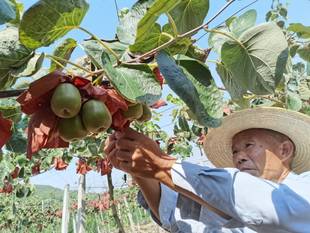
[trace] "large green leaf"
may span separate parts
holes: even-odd
[[[87,40],[82,43],[82,46],[87,55],[89,56],[97,68],[103,68],[102,57],[103,52],[105,52],[109,54],[110,60],[112,64],[116,64],[116,58],[107,50],[100,44],[99,45],[98,41],[92,40]],[[111,43],[106,42],[110,48],[114,50],[119,56],[120,57],[122,56],[128,47],[128,45],[115,41],[117,42],[109,42]]]
[[[200,100],[204,107],[206,111],[211,117],[219,119],[222,118],[223,114],[223,105],[224,107],[223,98],[223,94],[218,88],[213,80],[209,80],[211,83],[207,86],[206,86],[196,80],[198,79],[192,75],[188,70],[184,69],[183,70],[188,79],[191,80],[195,87],[198,93],[199,97]]]
[[[129,44],[133,44],[135,41],[138,23],[143,16],[144,16],[147,11],[148,8],[153,4],[155,0],[141,0],[136,3],[135,3],[131,9],[126,12],[122,14],[120,14],[120,20],[119,24],[117,28],[117,35],[119,40],[123,43]]]
[[[182,69],[176,64],[175,60],[164,52],[161,52],[157,54],[156,58],[159,68],[165,79],[170,88],[180,97],[189,108],[199,123],[200,124],[206,127],[217,127],[220,125],[221,121],[218,119],[211,117],[206,110],[199,97],[199,94],[195,86],[192,81],[187,78]]]
[[[226,42],[230,40],[230,38],[222,34],[215,32],[211,32],[209,36],[208,42],[209,46],[210,47],[216,52],[219,54],[221,54],[222,45]],[[228,27],[224,26],[220,26],[220,27],[214,29],[217,31],[219,31],[229,35],[233,36],[231,32],[229,31]]]
[[[199,26],[203,23],[205,18],[207,15],[209,8],[209,0],[182,0],[176,7],[172,9],[169,13],[172,17],[177,27],[178,33],[182,34],[191,30]]]
[[[120,67],[114,68],[111,62],[107,53],[103,52],[102,57],[102,63],[108,77],[115,88],[123,97],[132,102],[137,102],[144,103],[150,105],[156,102],[161,96],[161,88],[159,83],[155,80],[154,75],[151,70],[147,64],[141,64],[141,69],[131,69]]]
[[[49,45],[66,34],[71,30],[79,26],[87,11],[89,6],[85,0],[73,0],[69,1],[57,0],[40,0],[32,6],[24,13],[20,26],[20,39],[22,43],[28,47],[33,49]]]
[[[149,51],[166,42],[170,40],[169,36],[166,35],[161,33],[161,26],[157,23],[151,26],[153,27],[147,32],[148,34],[142,37],[137,37],[135,42],[134,44],[130,46],[130,51],[134,53],[140,52],[141,53]]]
[[[307,44],[302,47],[298,48],[297,52],[301,58],[308,62],[310,62],[310,43]]]
[[[256,94],[266,94],[273,93],[277,85],[280,81],[282,79],[288,57],[288,45],[285,36],[279,27],[273,23],[266,23],[255,27],[251,28],[243,33],[240,38],[233,41],[228,41],[223,44],[221,54],[223,63],[231,73],[233,78],[239,86]]]
[[[236,18],[235,17],[229,25],[229,28],[233,34],[237,37],[238,37],[244,32],[255,25],[257,16],[257,14],[255,10],[249,10],[240,16]]]
[[[299,37],[303,38],[307,39],[305,38],[310,38],[310,26],[304,26],[303,24],[299,23],[293,23],[289,25],[288,30],[291,31],[295,32],[297,33]]]
[[[237,82],[233,79],[232,74],[224,65],[219,63],[218,65],[217,63],[216,69],[220,77],[225,88],[229,93],[233,101],[235,102],[242,107],[248,107],[249,105],[249,101],[248,101],[243,98],[247,91],[237,84]]]
[[[10,21],[11,20],[15,19],[16,15],[15,9],[14,8],[14,4],[13,4],[8,0],[1,0],[0,3],[0,25]]]
[[[202,84],[207,87],[207,86],[211,85],[213,79],[210,71],[207,65],[199,60],[193,59],[184,55],[178,55],[176,56],[177,62],[178,64],[186,69],[196,80]]]
[[[17,68],[31,58],[32,54],[32,50],[31,50],[27,48],[19,42],[18,33],[18,29],[14,27],[9,27],[0,31],[0,70],[3,69]]]
[[[17,69],[11,70],[11,75],[18,78],[19,77],[27,77],[31,76],[37,72],[41,67],[45,56],[44,53],[40,53],[42,54],[36,54],[23,65]]]
[[[77,44],[76,40],[75,40],[71,38],[68,38],[65,40],[54,50],[53,55],[57,57],[64,58],[62,59],[69,60],[71,56],[71,55],[75,48],[76,48]],[[52,60],[50,70],[51,72],[57,69],[58,70],[62,70],[62,68],[61,66],[57,64]],[[66,66],[66,62],[61,61],[57,61],[60,63],[64,66]]]
[[[14,84],[16,80],[16,78],[12,77],[9,69],[3,69],[1,70],[0,68],[0,90],[3,90],[8,88]]]
[[[156,0],[153,5],[149,8],[147,12],[139,22],[138,25],[137,29],[137,33],[135,41],[135,45],[130,46],[130,51],[137,50],[137,46],[135,46],[136,43],[141,43],[141,41],[146,41],[150,38],[150,34],[157,34],[159,30],[160,32],[160,26],[158,31],[158,27],[155,24],[160,15],[168,12],[176,6],[181,0]]]
[[[172,30],[171,25],[169,24],[164,25],[162,29],[160,25],[156,23],[155,23],[148,33],[149,33],[147,37],[139,38],[138,37],[135,44],[130,46],[130,51],[134,53],[142,53],[147,52],[167,42],[171,39],[173,33]],[[173,45],[169,46],[168,51],[172,54],[184,54],[186,53],[188,48],[192,43],[190,39],[188,38],[182,38]]]

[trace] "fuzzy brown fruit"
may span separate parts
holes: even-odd
[[[76,115],[76,116],[72,118],[60,119],[58,124],[58,128],[60,136],[63,140],[68,142],[82,139],[87,136],[88,132],[84,126],[81,119],[80,115]]]
[[[133,104],[135,105],[128,106],[128,110],[123,112],[123,116],[129,120],[134,120],[138,119],[142,116],[143,112],[143,109],[142,104],[138,103],[139,104]]]
[[[151,120],[152,116],[152,113],[150,109],[147,105],[144,104],[142,105],[143,109],[143,113],[141,117],[136,120],[140,122],[145,122]]]
[[[110,113],[108,109],[105,104],[101,101],[97,100],[89,100],[83,105],[82,110],[82,119],[85,126],[87,130],[91,132],[96,133],[106,130],[111,126],[112,122],[112,118]]]
[[[50,104],[52,110],[58,117],[65,118],[71,118],[75,116],[79,113],[81,106],[81,96],[79,91],[73,84],[69,83],[62,83],[56,88],[51,99]]]

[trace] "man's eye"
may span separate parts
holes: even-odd
[[[252,143],[247,143],[246,145],[246,149],[247,148],[253,145]]]

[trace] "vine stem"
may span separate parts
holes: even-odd
[[[227,37],[236,42],[243,48],[245,49],[244,45],[238,40],[232,36],[225,32],[217,30],[211,29],[213,30],[205,29],[207,32],[220,34]]]
[[[127,63],[131,63],[136,62],[142,60],[142,59],[153,55],[159,51],[166,48],[171,45],[175,43],[179,40],[183,38],[188,37],[194,34],[200,30],[204,28],[207,28],[210,23],[215,19],[227,8],[234,2],[237,0],[231,0],[225,4],[212,18],[205,23],[183,34],[176,36],[174,39],[170,40],[167,42],[150,51],[145,53],[138,57],[127,62]]]
[[[48,58],[54,61],[56,60],[56,62],[59,61],[65,62],[74,66],[90,74],[91,74],[93,73],[89,70],[79,65],[68,60],[64,59],[63,58],[52,55],[46,55],[46,58]]]
[[[84,32],[91,36],[94,39],[101,45],[106,49],[116,58],[117,62],[117,64],[121,64],[120,58],[119,58],[118,54],[103,41],[94,34],[89,31],[88,30],[84,28],[79,26],[79,27],[76,28],[79,29]]]

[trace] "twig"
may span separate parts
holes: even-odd
[[[63,58],[51,55],[46,55],[46,57],[52,60],[58,60],[62,62],[65,62],[72,65],[73,66],[74,66],[86,72],[91,74],[92,72],[89,70],[83,67],[68,60],[64,59]]]
[[[239,13],[250,6],[257,2],[259,0],[256,0],[243,7],[234,13],[229,17],[225,20],[220,23],[213,28],[216,28],[220,26],[225,23],[225,22]],[[198,38],[195,42],[199,41],[201,39],[209,33],[210,32],[207,32],[205,33]]]
[[[95,35],[86,29],[82,27],[77,27],[77,28],[86,33],[92,37],[94,39],[101,45],[106,49],[116,58],[117,62],[117,64],[120,64],[121,62],[119,57],[117,53],[111,48],[103,41]]]
[[[208,27],[209,24],[216,18],[227,8],[234,2],[237,0],[231,0],[228,2],[206,23],[199,26],[195,28],[190,31],[180,35],[169,41],[146,53],[145,53],[138,57],[127,62],[128,63],[138,62],[138,61],[142,60],[142,59],[153,55],[159,51],[175,43],[179,40],[183,38],[188,37],[194,34],[200,30],[204,28]]]
[[[21,94],[26,90],[28,89],[20,89],[18,90],[14,90],[0,91],[0,98],[6,98],[19,96]]]

